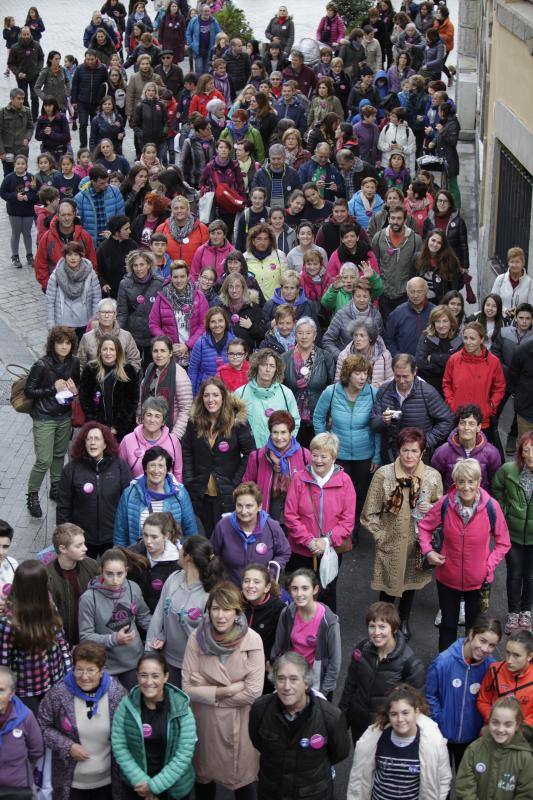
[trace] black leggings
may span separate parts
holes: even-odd
[[[401,621],[408,621],[410,615],[415,594],[415,590],[405,590],[400,599],[398,610]],[[388,595],[386,592],[380,591],[380,601],[392,603],[394,605],[397,598],[394,596]]]
[[[197,782],[195,785],[195,800],[215,800],[216,790],[217,783],[213,782],[205,784],[201,784]],[[256,800],[257,795],[256,784],[252,783],[234,790],[235,800]]]
[[[356,492],[356,508],[354,532],[357,534],[359,530],[361,513],[366,499],[371,477],[370,469],[371,463],[371,459],[357,460],[349,460],[337,459],[337,462],[349,476]]]
[[[507,589],[508,609],[510,613],[518,613],[532,610],[533,600],[533,545],[522,545],[511,543],[511,549],[506,553],[507,576]]]
[[[439,629],[439,652],[444,651],[456,641],[460,609],[460,603],[463,596],[465,601],[465,630],[467,631],[471,628],[480,612],[481,606],[481,590],[466,591],[456,590],[448,587],[436,580],[439,603],[442,614],[442,619]]]

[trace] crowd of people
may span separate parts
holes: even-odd
[[[44,295],[48,333],[43,354],[14,389],[13,406],[31,416],[35,457],[27,485],[27,512],[37,520],[55,508],[53,546],[19,564],[9,552],[16,530],[0,519],[0,797],[66,800],[214,800],[218,784],[242,800],[340,797],[334,766],[353,756],[346,800],[446,800],[452,787],[458,800],[529,800],[533,795],[533,286],[523,249],[510,247],[507,266],[471,316],[464,306],[477,304],[469,268],[468,234],[459,193],[458,125],[447,58],[454,47],[454,28],[445,3],[378,0],[358,27],[348,32],[335,3],[329,1],[318,27],[315,65],[295,45],[294,20],[282,5],[265,29],[266,42],[228,37],[217,21],[221,0],[199,3],[107,0],[81,33],[79,56],[41,49],[44,21],[32,6],[22,27],[6,16],[7,73],[17,80],[0,115],[1,194],[11,226],[11,267],[23,270],[19,243]],[[380,597],[365,610],[366,636],[354,645],[341,686],[343,636],[336,589],[344,558],[363,535],[373,538],[374,558],[369,583]],[[410,618],[416,594],[434,578],[438,597],[439,652],[427,668],[411,647]],[[496,568],[506,560],[507,619],[491,616],[490,593]],[[31,137],[41,143],[35,167],[28,162]],[[506,635],[504,660],[492,656]]]

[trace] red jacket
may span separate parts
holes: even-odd
[[[209,239],[207,226],[196,219],[192,232],[182,242],[178,242],[172,237],[169,227],[169,220],[167,220],[156,228],[156,232],[165,234],[167,238],[167,253],[172,260],[184,260],[190,269],[196,250]]]
[[[451,489],[449,493],[440,498],[418,524],[418,537],[422,554],[425,555],[432,550],[432,533],[441,523],[441,507],[447,495],[450,499],[443,523],[443,542],[440,554],[446,557],[445,565],[435,568],[435,578],[447,587],[460,591],[472,591],[480,589],[485,580],[493,582],[495,568],[511,547],[507,523],[500,506],[497,501],[491,498],[496,514],[496,520],[494,528],[494,548],[490,550],[491,536],[490,520],[486,508],[490,496],[484,489],[480,489],[480,500],[475,512],[469,522],[465,525],[456,508],[454,501],[455,489]]]
[[[355,521],[356,495],[351,479],[341,467],[336,466],[332,475],[323,487],[319,488],[308,466],[296,473],[289,487],[286,499],[284,513],[288,539],[293,553],[311,557],[308,545],[313,538],[319,538],[331,533],[331,544],[337,547],[350,540]]]
[[[506,391],[506,382],[500,361],[483,346],[481,355],[477,356],[469,354],[463,349],[453,354],[447,361],[442,384],[445,401],[454,413],[459,406],[467,404],[476,404],[481,408],[483,415],[482,428],[488,428],[491,416],[495,415]]]
[[[238,388],[248,382],[248,374],[250,365],[248,360],[245,359],[242,363],[242,367],[239,371],[229,364],[224,364],[218,367],[215,375],[220,378],[230,392],[234,392]],[[268,513],[268,503],[266,506],[264,499],[262,506]],[[252,479],[244,478],[241,480],[250,480]]]
[[[206,107],[208,102],[215,98],[221,99],[224,102],[224,97],[220,91],[213,89],[208,95],[204,93],[198,94],[194,94],[191,100],[188,112],[189,116],[195,111],[207,117],[208,113]]]
[[[58,229],[59,221],[56,216],[51,222],[49,228],[40,239],[35,258],[35,276],[45,292],[50,275],[63,255],[64,244],[59,237]],[[91,262],[95,271],[98,272],[96,252],[92,238],[81,225],[75,223],[73,240],[80,242],[84,245],[87,257]]]
[[[487,725],[491,708],[500,697],[509,696],[515,697],[520,704],[525,723],[533,726],[533,663],[530,662],[525,672],[520,675],[510,672],[505,661],[491,663],[482,682],[477,699],[477,708]]]

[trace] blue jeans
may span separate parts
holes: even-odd
[[[210,62],[209,57],[209,53],[206,54],[195,56],[195,71],[198,77],[209,72]]]

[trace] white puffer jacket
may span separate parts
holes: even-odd
[[[420,730],[420,746],[419,750],[420,766],[420,785],[419,800],[446,800],[450,788],[452,776],[446,742],[435,722],[426,715],[420,714],[417,723]],[[350,774],[347,796],[347,800],[371,800],[375,766],[375,756],[378,742],[383,731],[373,724],[365,732],[356,745],[353,764]]]

